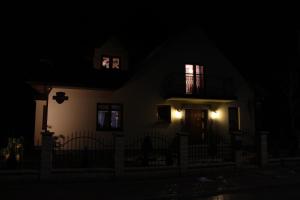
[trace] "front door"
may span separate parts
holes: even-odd
[[[195,144],[199,143],[204,140],[205,137],[207,133],[207,110],[193,109],[187,109],[185,112],[185,127],[187,132],[189,133],[190,137],[189,139],[190,143],[194,143]]]

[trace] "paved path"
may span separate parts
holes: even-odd
[[[249,168],[218,170],[203,170],[203,172],[183,177],[154,179],[109,180],[105,181],[71,182],[43,182],[21,183],[19,182],[1,183],[0,186],[1,197],[9,197],[6,199],[18,199],[26,197],[32,200],[37,199],[41,199],[45,200],[52,199],[70,199],[74,200],[81,199],[86,200],[101,199],[140,199],[193,199],[203,197],[213,196],[219,194],[227,194],[239,192],[245,193],[265,189],[270,189],[278,187],[286,186],[294,187],[296,186],[300,188],[300,167],[295,167],[291,168],[271,168],[267,169]]]

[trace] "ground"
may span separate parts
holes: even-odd
[[[52,182],[2,182],[0,188],[1,196],[10,199],[17,199],[24,198],[49,200],[47,199],[85,199],[89,200],[98,199],[129,199],[133,200],[138,199],[197,199],[226,200],[245,199],[245,200],[269,198],[276,199],[299,199],[300,195],[300,166],[295,166],[291,167],[270,167],[265,169],[257,168],[242,168],[210,170],[205,170],[201,173],[190,174],[182,177],[156,178],[143,179],[133,178],[129,179],[109,180],[78,181]]]

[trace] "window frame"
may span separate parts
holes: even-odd
[[[185,94],[188,95],[197,95],[201,94],[205,91],[206,83],[206,70],[205,72],[206,67],[204,65],[200,64],[187,64],[187,62],[184,66],[184,71],[185,89]],[[187,93],[187,74],[192,75],[193,83],[192,87],[192,91],[191,93]],[[193,73],[187,73],[186,71],[186,67],[187,65],[191,65],[193,68]],[[197,74],[196,66],[199,66],[199,74]],[[197,88],[197,80],[199,80],[199,84],[200,86],[198,90]],[[201,71],[203,72],[202,74]],[[200,69],[202,68],[202,70]]]
[[[123,131],[123,104],[119,103],[97,103],[96,112],[96,131]],[[107,110],[110,112],[110,116],[109,120],[110,127],[106,128],[101,128],[98,123],[98,113],[102,110],[98,108],[102,105],[107,106],[108,106],[109,109]],[[119,128],[115,128],[111,127],[111,112],[115,110],[112,109],[113,106],[119,106],[120,108],[120,126]],[[104,111],[103,109],[102,111]]]

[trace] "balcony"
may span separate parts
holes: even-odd
[[[164,80],[162,86],[162,95],[167,99],[178,99],[176,100],[183,99],[189,99],[193,101],[195,100],[199,101],[200,100],[204,100],[217,101],[221,100],[226,102],[229,101],[234,101],[236,98],[236,87],[231,79],[218,79],[206,76],[204,80],[203,87],[196,86],[189,78],[185,79],[184,74],[175,74],[175,73],[167,76]]]

